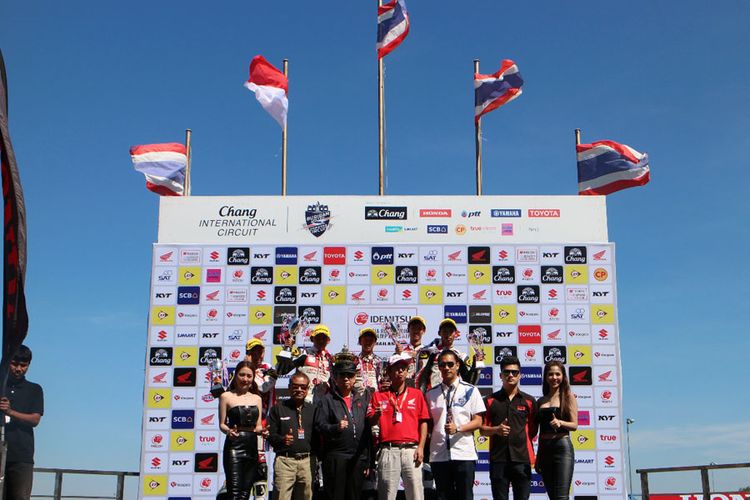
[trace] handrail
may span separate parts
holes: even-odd
[[[708,465],[668,467],[640,469],[636,469],[636,473],[640,475],[641,485],[641,492],[643,500],[649,500],[650,496],[648,480],[648,475],[654,473],[673,472],[696,471],[700,471],[701,477],[702,492],[704,500],[710,500],[711,492],[708,471],[711,470],[728,469],[743,468],[750,468],[750,463],[714,464],[713,463]]]
[[[125,471],[92,470],[82,469],[54,468],[36,467],[32,470],[36,473],[50,473],[55,475],[54,486],[54,490],[52,495],[30,495],[35,498],[51,498],[55,500],[60,500],[64,498],[99,499],[114,500],[123,500],[124,490],[124,480],[126,476],[135,477],[140,476],[139,472]],[[93,475],[112,476],[116,476],[117,481],[116,486],[115,496],[97,496],[75,495],[63,495],[62,490],[63,478],[64,474]]]

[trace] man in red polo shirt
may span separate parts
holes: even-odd
[[[395,500],[399,487],[399,479],[403,480],[407,500],[422,500],[424,496],[422,481],[422,465],[427,434],[427,423],[430,417],[424,397],[421,391],[415,388],[407,387],[406,380],[409,364],[413,361],[408,352],[392,355],[389,361],[388,372],[391,382],[390,390],[376,392],[371,399],[368,415],[371,425],[379,425],[381,445],[378,460],[378,491],[380,500]]]

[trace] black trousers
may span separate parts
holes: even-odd
[[[344,500],[359,499],[362,492],[362,487],[364,479],[364,472],[367,466],[367,460],[357,456],[353,457],[333,456],[329,455],[324,458],[322,463],[323,483],[323,488],[326,494],[327,500]]]
[[[234,439],[226,438],[223,453],[223,464],[226,480],[227,496],[229,500],[245,500],[249,498],[253,484],[256,480],[258,464],[257,434],[252,432],[240,432],[239,436]]]
[[[574,449],[568,435],[554,440],[540,440],[537,461],[548,497],[552,500],[568,500],[569,494],[575,462]]]
[[[33,469],[34,465],[32,463],[18,462],[9,462],[6,464],[5,477],[4,499],[9,500],[29,500],[31,494],[33,478]]]
[[[431,462],[430,465],[435,483],[438,500],[472,500],[476,462],[471,460],[451,460],[442,462]]]
[[[507,500],[509,495],[509,486],[512,484],[514,500],[528,500],[530,493],[531,469],[530,464],[517,462],[491,462],[490,467],[490,477],[493,500]]]

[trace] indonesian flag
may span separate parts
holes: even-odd
[[[249,80],[243,85],[255,94],[256,98],[260,104],[276,121],[282,128],[286,126],[287,121],[288,103],[287,92],[288,94],[288,78],[280,71],[266,60],[263,56],[257,55],[252,60],[250,64],[249,74]]]

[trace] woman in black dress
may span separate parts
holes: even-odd
[[[539,419],[540,425],[537,458],[535,468],[542,476],[549,500],[568,500],[575,460],[573,447],[568,433],[578,428],[578,412],[576,400],[570,388],[564,365],[558,361],[550,361],[545,365],[543,375],[543,396],[539,401]]]
[[[258,456],[257,435],[263,431],[260,416],[262,412],[262,404],[254,380],[255,374],[249,362],[243,361],[237,365],[227,391],[221,394],[219,401],[219,412],[220,430],[227,435],[224,445],[223,461],[228,499],[246,500],[249,496],[257,474]]]

